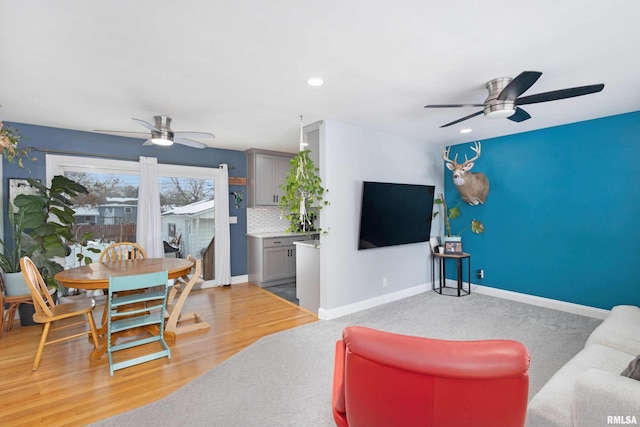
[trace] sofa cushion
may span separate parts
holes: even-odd
[[[627,367],[621,374],[622,375],[636,380],[640,380],[640,355],[638,355],[635,359],[631,361]]]
[[[573,399],[573,425],[577,427],[600,427],[615,424],[636,424],[640,418],[640,382],[623,376],[593,368],[582,373],[577,379]]]
[[[625,352],[633,356],[640,354],[640,308],[635,306],[627,305],[621,305],[613,308],[607,318],[595,329],[587,340],[586,346],[593,344],[598,344],[611,347]]]
[[[617,376],[629,364],[629,356],[626,352],[598,344],[591,344],[580,352],[553,375],[541,390],[534,396],[529,405],[527,416],[527,427],[573,426],[572,404],[576,380],[586,369],[593,368],[613,373]]]

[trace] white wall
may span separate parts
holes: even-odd
[[[443,163],[440,158],[440,147],[430,147],[423,142],[339,122],[327,120],[320,127],[320,163],[321,175],[324,185],[329,191],[327,199],[331,204],[324,208],[320,216],[321,227],[330,232],[321,239],[321,310],[326,318],[332,318],[331,313],[344,312],[346,306],[356,306],[364,301],[386,302],[385,297],[419,286],[424,286],[431,281],[431,266],[428,243],[422,243],[358,251],[357,246],[362,189],[362,181],[369,181],[436,185],[437,194],[443,189]],[[382,287],[383,277],[387,278],[389,285]]]

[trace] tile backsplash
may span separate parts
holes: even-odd
[[[280,217],[280,210],[278,206],[266,206],[262,207],[247,208],[247,232],[250,233],[275,232],[284,232],[288,227],[288,223],[286,219]]]

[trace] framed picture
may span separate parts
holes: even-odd
[[[9,180],[9,201],[12,206],[16,197],[21,194],[37,194],[38,190],[30,185],[27,179],[18,179],[14,178]],[[14,212],[18,211],[17,210],[14,205]]]
[[[462,254],[462,242],[460,241],[449,241],[445,242],[445,254]]]

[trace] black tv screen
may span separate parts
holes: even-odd
[[[414,243],[429,241],[433,208],[434,191],[435,187],[431,185],[422,185],[370,182],[364,181],[363,187],[358,249],[366,249]]]

